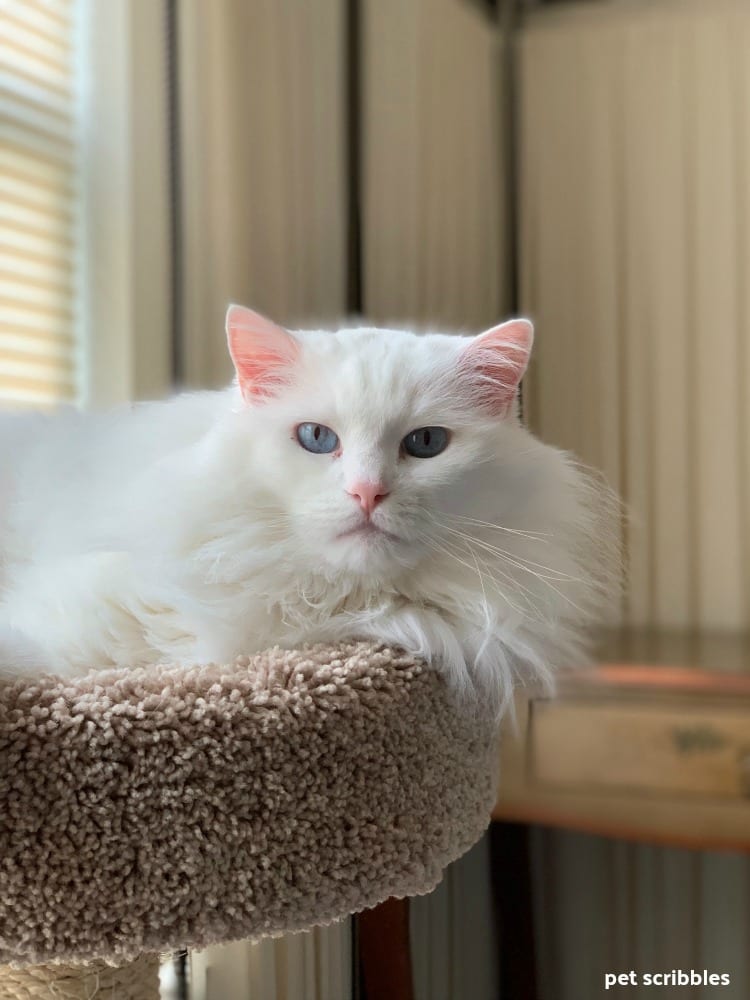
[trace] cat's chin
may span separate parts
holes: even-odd
[[[379,544],[387,542],[400,542],[399,537],[368,521],[355,527],[342,532],[336,536],[338,540],[345,540],[350,539],[355,540],[364,545],[373,544]]]
[[[405,539],[371,525],[341,532],[332,541],[330,549],[327,553],[327,561],[338,569],[360,575],[374,575],[386,578],[391,577],[394,573],[414,566],[419,559],[414,546]]]

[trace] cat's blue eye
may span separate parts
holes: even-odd
[[[436,426],[416,429],[405,436],[401,444],[408,455],[420,458],[431,458],[443,452],[449,443],[449,431],[445,428]]]
[[[317,423],[308,422],[297,425],[296,436],[300,445],[309,452],[322,454],[334,452],[339,445],[339,438],[331,428]]]

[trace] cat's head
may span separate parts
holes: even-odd
[[[303,560],[327,568],[382,578],[418,564],[445,543],[452,517],[494,518],[511,499],[498,496],[497,466],[506,460],[510,471],[512,453],[528,446],[528,435],[520,429],[517,414],[518,385],[528,363],[533,337],[532,323],[524,319],[510,320],[474,338],[371,329],[291,333],[246,308],[231,306],[227,315],[227,335],[244,411],[252,411],[253,453],[262,466],[265,489],[274,499]]]

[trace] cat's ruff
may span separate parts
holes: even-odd
[[[0,962],[24,965],[53,961],[131,960],[139,954],[282,933],[332,921],[388,898],[429,892],[447,864],[469,849],[486,828],[495,795],[496,729],[490,716],[468,712],[441,677],[411,656],[382,645],[353,643],[289,651],[273,649],[225,666],[173,667],[95,672],[73,679],[50,676],[0,683]]]

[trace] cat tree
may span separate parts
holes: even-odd
[[[333,921],[392,897],[422,894],[436,886],[446,865],[470,848],[486,827],[495,794],[496,729],[490,717],[457,704],[439,676],[408,655],[383,646],[350,643],[291,651],[271,650],[226,666],[94,672],[73,681],[51,677],[0,685],[0,964],[0,998],[111,996],[141,1000],[158,997],[158,953],[277,934]]]

